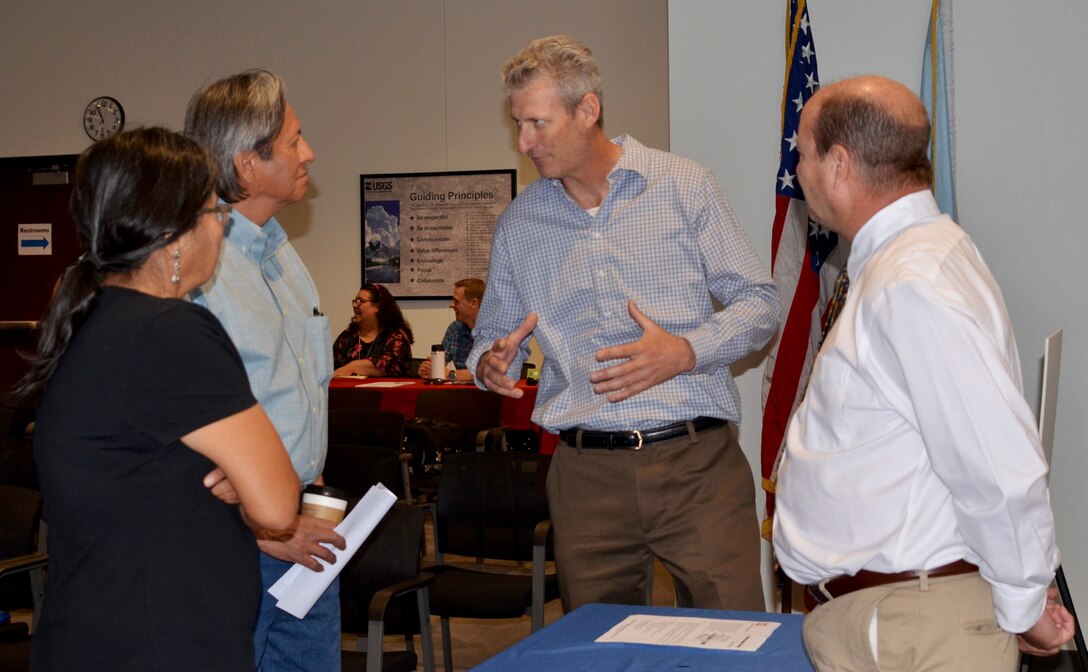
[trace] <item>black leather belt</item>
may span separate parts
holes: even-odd
[[[560,430],[560,437],[568,446],[579,447],[579,433],[581,441],[580,447],[588,449],[616,449],[639,450],[643,445],[687,435],[689,422],[681,422],[648,430],[623,431],[611,432],[574,429]],[[725,424],[725,420],[702,416],[690,421],[695,431],[700,431]]]

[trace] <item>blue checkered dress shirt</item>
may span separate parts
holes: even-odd
[[[609,175],[610,190],[593,217],[569,198],[558,179],[539,179],[527,187],[501,215],[493,240],[487,288],[474,331],[475,345],[467,363],[471,371],[494,341],[512,331],[532,311],[539,317],[535,334],[544,356],[533,421],[551,431],[576,427],[608,431],[646,429],[702,416],[741,420],[740,397],[728,365],[765,345],[779,328],[778,292],[769,274],[759,261],[712,174],[698,163],[664,152],[647,148],[632,138],[621,135],[622,156]],[[593,392],[589,372],[610,365],[594,360],[598,349],[637,340],[643,332],[626,312],[629,298],[651,319],[670,333],[688,338],[697,356],[695,369],[616,404]],[[527,342],[509,372],[516,378],[528,353]],[[725,308],[715,312],[712,296]]]

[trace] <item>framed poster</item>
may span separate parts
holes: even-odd
[[[361,204],[362,282],[386,285],[395,298],[443,299],[451,295],[454,281],[468,277],[486,278],[493,232],[498,217],[514,198],[517,172],[513,169],[498,170],[360,175]]]

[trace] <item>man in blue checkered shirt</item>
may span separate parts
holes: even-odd
[[[486,284],[483,280],[476,278],[465,278],[454,283],[454,290],[449,308],[454,312],[455,320],[449,324],[442,341],[446,363],[452,363],[453,368],[448,375],[450,381],[472,381],[471,371],[466,368],[466,362],[474,343],[472,330],[475,325]],[[444,372],[438,372],[432,376],[430,360],[425,360],[420,365],[419,376],[424,379],[441,376]]]
[[[563,438],[551,464],[547,486],[562,599],[567,610],[589,602],[648,603],[653,559],[659,559],[673,576],[680,606],[764,610],[753,474],[736,438],[741,402],[729,365],[763,347],[779,327],[778,295],[771,278],[754,253],[711,172],[692,161],[645,147],[627,135],[611,140],[604,134],[600,74],[589,50],[566,35],[535,39],[504,66],[505,85],[520,150],[533,161],[541,177],[515,198],[497,223],[491,254],[487,293],[474,332],[476,342],[467,364],[480,386],[508,396],[521,396],[515,385],[533,333],[545,357],[533,421]]]

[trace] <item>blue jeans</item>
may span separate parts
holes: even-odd
[[[339,578],[335,579],[303,620],[276,608],[276,599],[266,591],[293,565],[261,553],[260,558],[263,592],[254,638],[255,661],[258,672],[341,672],[341,630],[339,592]]]

